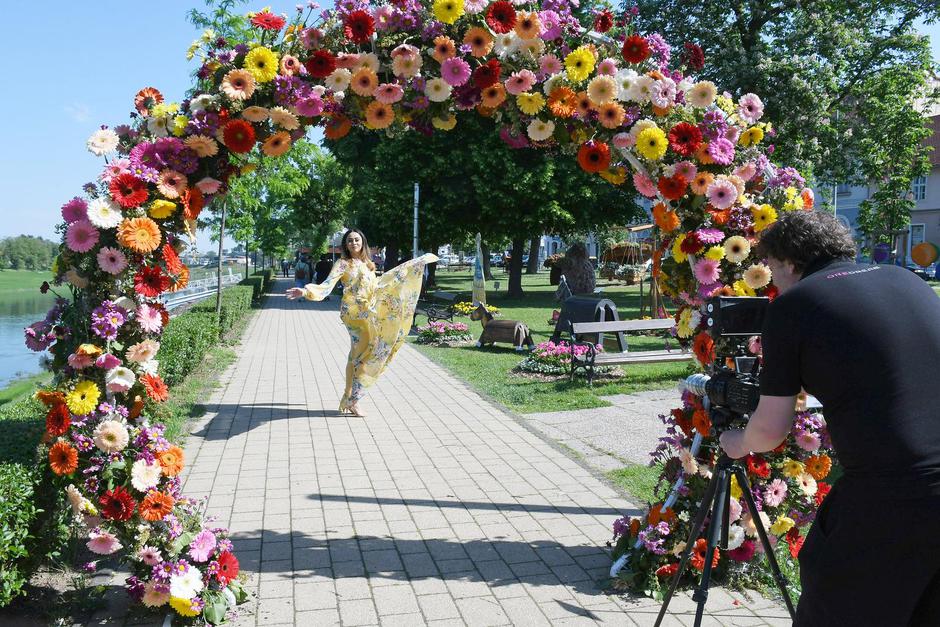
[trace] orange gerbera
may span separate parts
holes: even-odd
[[[730,218],[730,208],[722,210],[712,209],[707,209],[708,213],[712,216],[712,221],[714,224],[719,226],[727,224],[727,223]]]
[[[693,428],[704,437],[709,437],[712,424],[711,423],[708,412],[703,409],[697,409],[693,412],[692,423]]]
[[[172,512],[175,500],[171,495],[156,491],[150,491],[139,505],[139,512],[142,519],[153,522],[162,520],[168,514]]]
[[[122,246],[141,254],[148,254],[157,249],[161,241],[161,235],[158,225],[148,217],[138,217],[123,220],[118,228],[117,237],[118,241]]]
[[[165,97],[155,88],[151,87],[145,87],[138,92],[135,96],[135,108],[140,115],[144,116],[148,116],[152,107],[163,102]]]
[[[352,126],[350,121],[346,116],[340,115],[334,115],[327,124],[324,131],[324,134],[327,139],[336,140],[346,136],[350,131]]]
[[[376,129],[383,129],[388,127],[394,122],[395,116],[392,106],[378,101],[374,101],[366,108],[366,120],[368,125]]]
[[[695,338],[693,342],[693,352],[700,363],[705,366],[714,361],[714,343],[708,332],[702,330]]]
[[[141,413],[144,407],[144,400],[140,395],[136,395],[134,399],[133,405],[129,411],[128,420],[135,420]]]
[[[477,110],[478,114],[484,117],[491,117],[495,114],[495,109],[482,104],[477,106],[476,110]]]
[[[676,514],[672,508],[666,507],[664,512],[663,509],[663,503],[655,503],[650,509],[648,515],[648,524],[651,526],[656,526],[661,521],[663,521],[670,525],[676,520]]]
[[[203,193],[197,187],[186,189],[181,196],[181,201],[183,205],[183,217],[187,220],[196,220],[204,206],[205,202]]]
[[[361,96],[372,96],[375,92],[378,86],[378,78],[375,72],[367,66],[363,66],[352,76],[350,86],[355,93]]]
[[[190,271],[188,266],[183,265],[179,272],[175,275],[171,276],[171,282],[168,291],[171,292],[177,292],[187,287],[190,279]]]
[[[173,444],[170,448],[164,451],[157,453],[156,457],[161,466],[163,473],[168,476],[176,476],[183,470],[184,464],[184,454],[182,449]]]
[[[662,117],[667,115],[671,111],[671,107],[659,107],[655,105],[652,105],[652,110],[655,115]]]
[[[697,539],[690,557],[690,563],[697,571],[703,571],[707,552],[707,543],[705,539]],[[716,568],[719,562],[720,556],[720,550],[716,547],[713,555],[712,564],[712,568]]]
[[[586,91],[577,92],[576,99],[576,111],[580,116],[585,117],[595,110],[595,107],[593,102],[588,95]]]
[[[500,106],[506,99],[506,93],[502,83],[497,83],[485,88],[482,92],[482,105],[491,109],[494,109]]]
[[[456,47],[454,41],[449,37],[441,35],[434,38],[434,48],[431,56],[439,63],[443,63],[444,60],[456,56]]]
[[[66,442],[60,441],[53,445],[50,450],[48,457],[51,468],[56,475],[67,475],[73,473],[77,469],[78,463],[78,451],[72,446]]]
[[[676,212],[671,210],[663,203],[657,203],[653,208],[652,212],[656,225],[665,232],[669,232],[673,231],[679,227],[680,221]]]
[[[519,12],[517,18],[514,30],[519,37],[524,40],[528,40],[533,39],[539,36],[542,25],[539,18],[538,13],[534,12],[529,13]]]
[[[562,86],[552,90],[549,96],[548,103],[548,108],[553,115],[560,118],[569,118],[574,114],[578,106],[578,98],[575,92],[568,87]]]
[[[54,405],[65,402],[65,395],[59,391],[44,391],[40,390],[35,393],[35,398],[48,407],[52,407]]]
[[[598,114],[600,123],[606,128],[611,129],[615,129],[621,126],[625,118],[625,112],[622,106],[616,102],[609,102],[598,107]]]
[[[818,455],[809,457],[805,462],[805,466],[808,473],[815,479],[819,481],[827,477],[831,470],[831,458],[825,454]]]
[[[292,143],[290,135],[287,131],[279,131],[266,139],[262,145],[262,150],[265,155],[275,157],[285,154],[291,147]]]
[[[704,195],[714,179],[714,177],[711,173],[705,172],[698,172],[692,181],[691,186],[693,192],[698,195]]]
[[[475,57],[484,57],[488,55],[492,49],[494,41],[493,37],[488,30],[481,27],[473,27],[468,30],[464,36],[463,43],[467,44],[471,46],[471,55]]]
[[[706,165],[715,163],[714,161],[707,151],[708,147],[708,142],[702,142],[699,147],[694,153],[695,158],[702,164]]]
[[[140,377],[140,381],[144,387],[148,397],[157,402],[163,402],[167,400],[169,396],[167,386],[159,375],[155,374],[145,374]]]

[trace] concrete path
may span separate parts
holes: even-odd
[[[243,570],[251,575],[252,602],[243,607],[238,626],[311,625],[652,625],[658,608],[657,602],[608,594],[600,588],[611,564],[605,548],[614,518],[636,508],[589,469],[406,345],[363,402],[366,419],[340,416],[337,411],[349,338],[339,320],[337,297],[326,303],[292,302],[274,294],[248,327],[236,362],[230,367],[187,443],[186,495],[208,497],[208,510],[231,528]],[[713,589],[706,625],[787,625],[786,612],[765,600]],[[685,594],[673,602],[674,615],[665,624],[691,625],[693,604]]]

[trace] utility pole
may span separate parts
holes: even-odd
[[[419,198],[420,190],[418,182],[414,182],[413,221],[413,244],[412,259],[416,259],[418,255],[418,230],[419,226],[418,222]]]
[[[216,307],[216,313],[217,319],[220,319],[221,312],[222,272],[222,255],[223,247],[227,199],[223,197],[222,204],[219,239],[217,269],[217,284]]]

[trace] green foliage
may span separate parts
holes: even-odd
[[[28,581],[31,571],[27,565],[32,561],[30,557],[30,543],[32,539],[32,530],[39,513],[36,503],[36,481],[33,470],[24,465],[0,463],[0,607],[7,605],[12,599],[20,595],[22,586]]]
[[[258,301],[263,297],[264,291],[264,278],[261,276],[250,276],[239,282],[239,285],[244,286],[250,286],[253,291],[253,300]]]
[[[38,237],[21,235],[16,237],[11,237],[0,240],[0,269],[47,271],[52,267],[53,261],[58,253],[59,246],[54,242]]]
[[[225,337],[234,327],[251,309],[255,290],[253,285],[239,285],[224,289],[222,295],[221,312],[219,330],[220,337]],[[194,313],[211,313],[214,317],[216,308],[215,299],[210,298],[192,307],[190,311]]]
[[[169,386],[177,385],[199,364],[210,347],[218,341],[219,331],[214,312],[190,311],[171,320],[164,331],[160,341],[160,373],[165,383]]]

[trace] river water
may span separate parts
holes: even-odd
[[[38,373],[41,369],[39,365],[40,356],[44,353],[36,353],[27,348],[24,341],[23,329],[32,323],[43,319],[46,313],[54,303],[54,295],[29,294],[25,295],[14,293],[0,297],[0,388],[4,387],[12,380],[20,376]]]

